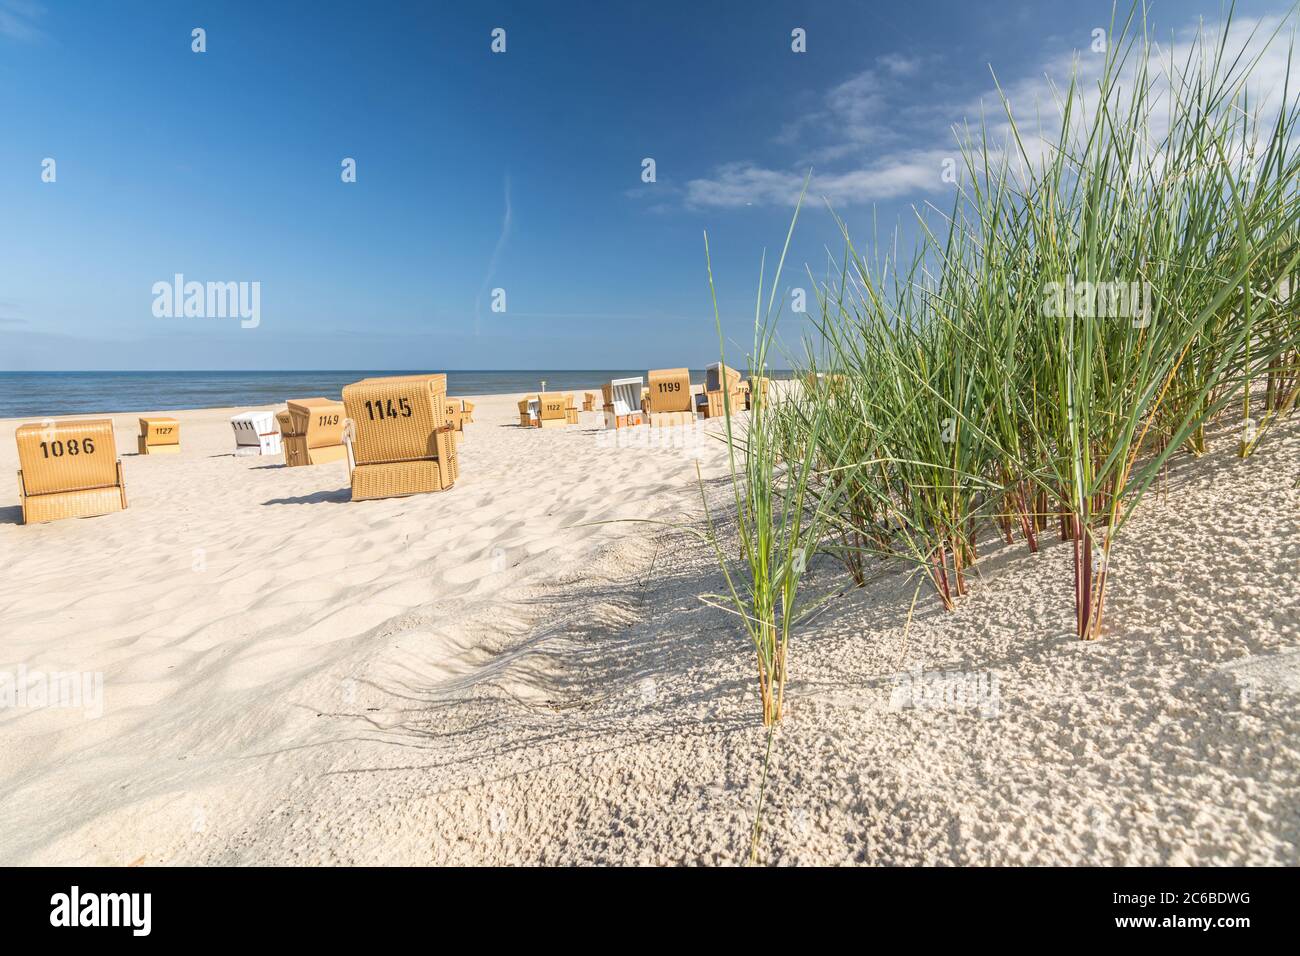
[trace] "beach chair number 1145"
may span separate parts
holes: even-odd
[[[385,401],[376,400],[372,401],[368,400],[364,403],[369,419],[373,421],[389,418],[404,417],[412,417],[412,407],[407,397],[399,397],[396,409],[392,399]]]

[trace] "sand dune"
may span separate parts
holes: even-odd
[[[103,672],[103,716],[50,708],[0,710],[0,863],[709,863],[745,860],[763,744],[749,651],[726,616],[696,599],[719,584],[709,553],[690,535],[658,524],[597,524],[622,517],[699,521],[694,449],[614,447],[591,413],[578,428],[544,431],[515,429],[513,396],[480,399],[462,451],[462,478],[449,493],[352,504],[343,463],[287,470],[277,460],[230,457],[229,409],[181,413],[184,453],[173,458],[123,456],[131,508],[120,515],[23,528],[13,507],[0,508],[0,667]],[[825,558],[811,569],[811,588],[844,593],[796,639],[790,709],[776,743],[762,858],[771,863],[1300,863],[1300,595],[1300,493],[1290,484],[1300,467],[1300,430],[1294,428],[1243,464],[1222,453],[1177,460],[1166,495],[1147,500],[1117,550],[1109,634],[1095,644],[1072,641],[1067,548],[1051,543],[1040,556],[988,541],[972,594],[947,614],[923,590],[911,628],[905,627],[916,582],[891,565],[859,591]],[[698,450],[710,494],[721,495],[722,446],[701,440]],[[946,679],[981,689],[970,707],[925,697]],[[0,465],[15,468],[12,421],[0,428]],[[117,416],[119,451],[132,447],[133,416]]]

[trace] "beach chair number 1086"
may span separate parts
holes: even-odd
[[[381,420],[389,418],[404,417],[412,417],[412,408],[407,397],[399,397],[396,409],[392,399],[384,401],[377,400],[364,402],[370,420]]]
[[[66,453],[71,456],[75,456],[84,451],[87,454],[94,454],[94,441],[88,437],[79,441],[75,439],[69,439],[66,443],[62,441],[41,442],[40,447],[44,458],[61,457]]]

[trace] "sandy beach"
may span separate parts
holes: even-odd
[[[514,396],[482,396],[461,449],[461,479],[446,493],[351,503],[345,463],[288,469],[277,458],[234,458],[228,408],[182,412],[180,456],[135,456],[136,413],[113,415],[131,507],[104,517],[22,527],[14,485],[0,500],[0,668],[102,674],[102,714],[74,708],[9,708],[0,713],[0,864],[743,863],[748,853],[766,735],[758,717],[751,648],[730,618],[697,598],[722,586],[710,551],[686,530],[702,526],[697,457],[708,494],[724,503],[725,447],[704,435],[670,446],[616,445],[591,412],[575,428],[518,429]],[[775,742],[761,852],[764,863],[1153,864],[1300,864],[1300,490],[1300,430],[1293,423],[1243,463],[1220,441],[1206,457],[1176,456],[1163,491],[1145,499],[1119,547],[1106,635],[1092,643],[1074,639],[1068,599],[1068,548],[1050,537],[1042,553],[984,541],[971,593],[948,614],[923,590],[908,625],[917,583],[899,564],[880,564],[862,590],[829,558],[816,559],[805,586],[838,596],[795,637],[788,711]],[[12,419],[0,425],[0,465],[12,476],[17,467]]]

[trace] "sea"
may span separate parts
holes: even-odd
[[[414,374],[422,370],[387,370],[255,371],[64,371],[0,372],[0,419],[224,407],[250,407],[281,404],[289,399],[320,396],[338,398],[344,385],[372,376]],[[547,391],[593,390],[612,378],[647,375],[645,370],[594,369],[590,370],[472,370],[448,371],[448,395],[459,396],[537,392],[545,381]],[[693,384],[704,383],[705,370],[690,370]]]

